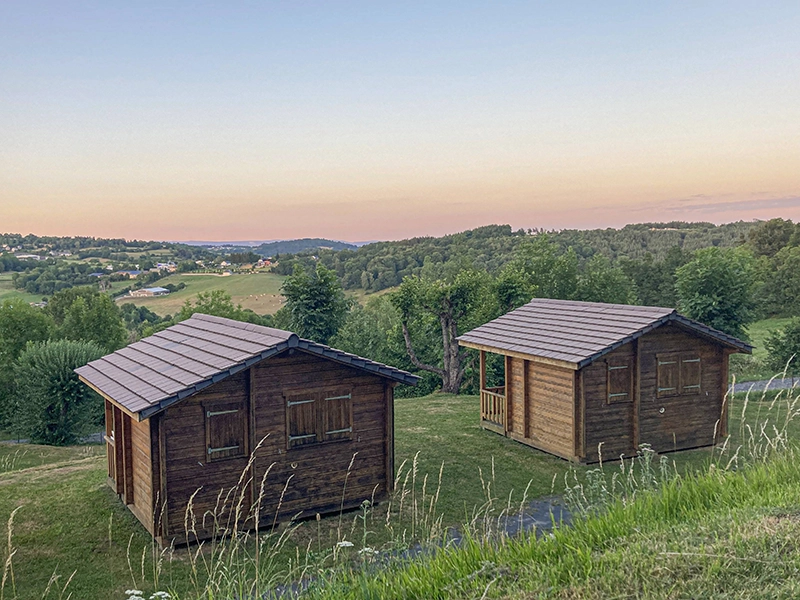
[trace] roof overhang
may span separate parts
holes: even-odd
[[[549,358],[476,343],[458,339],[459,346],[520,358],[531,361],[576,370],[587,366],[603,356],[633,341],[655,329],[669,323],[673,323],[682,329],[707,340],[725,347],[735,353],[752,353],[753,346],[732,336],[681,315],[675,311],[655,320],[639,330],[605,347],[600,351],[584,358],[577,363]]]

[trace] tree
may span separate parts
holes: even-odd
[[[787,373],[793,376],[800,374],[800,317],[795,317],[781,330],[770,331],[765,341],[765,347],[768,351],[767,366],[777,373],[781,373],[786,369]]]
[[[128,338],[119,308],[108,295],[89,288],[73,288],[56,293],[47,308],[54,319],[58,336],[70,340],[95,342],[109,353],[122,347]]]
[[[5,424],[11,412],[10,408],[15,392],[15,380],[13,370],[14,364],[29,342],[41,342],[49,339],[53,332],[54,327],[52,319],[42,309],[30,306],[27,302],[16,300],[6,300],[0,307],[0,424]]]
[[[459,348],[457,337],[460,332],[481,321],[479,316],[485,307],[480,294],[487,288],[487,274],[472,270],[463,270],[451,280],[427,280],[416,277],[406,277],[397,291],[391,294],[391,301],[400,313],[401,326],[408,356],[416,368],[440,375],[442,382],[441,390],[446,393],[458,394],[465,371],[467,352]],[[412,340],[411,330],[413,322],[428,317],[438,321],[441,333],[441,367],[421,361]]]
[[[789,246],[778,251],[771,259],[761,258],[760,262],[763,272],[764,285],[759,296],[759,303],[768,316],[790,316],[800,314],[800,246]]]
[[[746,326],[755,319],[753,291],[755,285],[752,255],[745,248],[723,249],[713,247],[699,250],[691,261],[676,270],[676,286],[679,308],[683,314],[689,317],[733,336],[746,337]]]
[[[630,304],[636,300],[632,280],[618,267],[612,266],[608,258],[601,254],[597,254],[588,261],[578,279],[576,299],[589,302],[601,302],[621,304]]]
[[[756,256],[762,256],[773,257],[783,248],[790,243],[796,230],[795,224],[790,220],[786,220],[779,218],[774,218],[760,224],[748,232],[747,239]]]
[[[262,324],[262,318],[251,310],[245,309],[240,305],[233,303],[231,295],[223,290],[219,289],[198,293],[194,300],[188,299],[181,308],[175,318],[175,322],[186,320],[196,313],[206,314],[256,324]],[[166,323],[167,327],[175,323]]]
[[[105,351],[101,346],[90,342],[62,340],[31,344],[20,356],[15,369],[18,399],[12,418],[13,427],[19,435],[27,437],[34,443],[65,445],[73,443],[102,422],[103,404],[99,395],[80,382],[73,370],[103,355]]]
[[[335,273],[319,263],[310,273],[300,265],[295,266],[293,274],[286,278],[282,287],[283,294],[286,299],[285,314],[288,319],[288,328],[301,337],[325,344],[335,335],[343,324],[352,303],[345,295],[341,285]]]

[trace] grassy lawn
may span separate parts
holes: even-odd
[[[232,296],[233,302],[260,314],[273,314],[280,308],[282,300],[280,289],[285,277],[270,273],[257,273],[255,274],[238,274],[227,276],[221,276],[213,274],[173,274],[152,285],[163,287],[170,283],[176,285],[183,282],[186,286],[184,289],[162,297],[146,298],[119,298],[118,303],[133,303],[140,306],[145,306],[161,316],[178,312],[187,299],[191,299],[199,293],[222,288]]]
[[[0,444],[0,523],[17,507],[21,507],[14,517],[14,570],[18,599],[40,598],[53,571],[60,574],[62,587],[67,576],[76,571],[68,590],[83,600],[122,598],[124,589],[168,589],[192,598],[187,549],[178,549],[172,556],[165,555],[160,585],[153,582],[152,547],[147,534],[106,485],[104,448],[100,446],[57,448],[28,445]],[[444,464],[438,507],[445,525],[457,525],[472,517],[475,506],[485,503],[485,484],[491,484],[491,496],[504,505],[510,493],[517,505],[530,481],[528,495],[530,499],[564,491],[564,477],[572,468],[581,480],[588,470],[477,427],[478,400],[475,396],[434,395],[396,400],[396,466],[406,461],[402,473],[408,472],[417,454],[415,492],[419,500],[426,474],[428,499],[436,489],[440,466]],[[335,546],[339,517],[301,523],[285,548],[275,556],[280,565],[312,548],[326,549]],[[786,413],[785,403],[760,402],[754,396],[747,406],[747,422],[783,423]],[[704,449],[669,454],[681,472],[706,467],[712,451]],[[710,532],[690,527],[667,532],[659,543],[667,547],[675,540],[691,539],[699,545]],[[731,412],[731,448],[738,446],[743,397],[735,398]],[[343,515],[348,540],[359,540],[359,512]],[[379,506],[369,526],[377,532],[383,523]],[[628,545],[621,545],[617,554],[609,554],[602,560],[621,561]],[[791,422],[791,439],[800,439],[800,423]],[[742,516],[759,524],[764,515],[756,511]],[[370,540],[376,547],[388,540],[384,534],[375,534]],[[618,469],[614,463],[606,465],[609,473]],[[586,597],[603,597],[597,591]],[[731,526],[731,536],[741,530]],[[631,537],[631,544],[644,540]]]

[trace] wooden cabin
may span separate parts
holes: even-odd
[[[294,333],[197,313],[189,319],[77,369],[80,379],[105,398],[108,483],[149,532],[162,543],[185,543],[218,535],[220,522],[230,528],[231,506],[242,505],[239,527],[256,527],[254,506],[258,503],[259,527],[283,520],[356,507],[366,499],[384,499],[393,485],[393,388],[399,383],[415,385],[419,378],[406,372],[297,337]],[[195,531],[187,531],[185,519],[190,498],[196,520]],[[217,526],[209,515],[218,513]]]
[[[675,309],[543,299],[535,300],[457,338],[461,346],[480,350],[480,420],[483,427],[533,447],[575,461],[592,462],[634,455],[641,444],[649,444],[657,453],[712,445],[727,435],[728,415],[726,400],[729,354],[739,352],[750,353],[753,349],[747,343],[678,314]],[[487,352],[504,356],[504,378],[502,385],[490,387],[487,381]]]

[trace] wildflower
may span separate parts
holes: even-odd
[[[341,548],[348,547],[352,547],[355,545],[351,542],[346,540],[344,540],[337,543],[337,547]]]

